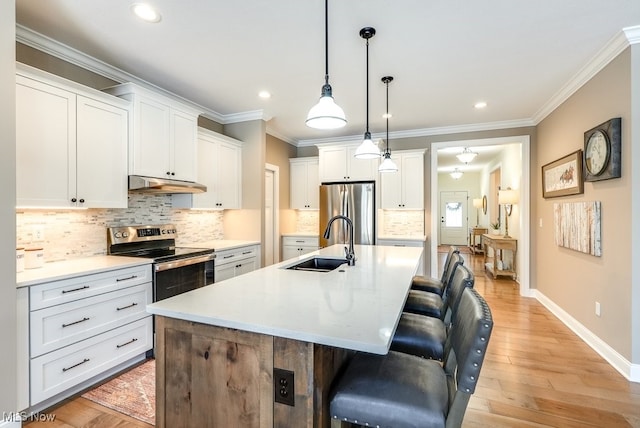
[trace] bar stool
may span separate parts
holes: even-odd
[[[459,253],[452,253],[449,267],[446,273],[447,275],[446,287],[442,295],[430,292],[411,289],[408,294],[403,311],[438,318],[443,320],[446,312],[446,302],[448,298],[448,288],[457,266],[463,264],[464,260]]]
[[[393,351],[385,355],[379,355],[357,352],[329,394],[332,428],[342,427],[342,422],[368,426],[392,426],[397,428],[422,427],[459,427],[463,420],[470,396],[474,393],[493,326],[493,322],[490,309],[483,298],[473,288],[465,288],[447,342],[444,364]]]
[[[449,268],[451,261],[451,257],[454,253],[459,255],[459,249],[455,246],[450,246],[447,256],[444,263],[442,275],[440,279],[425,276],[417,275],[413,277],[411,287],[412,289],[417,290],[430,292],[438,294],[442,296],[449,278]]]
[[[444,319],[404,312],[401,316],[389,349],[425,358],[439,360],[443,359],[446,338],[452,322],[459,308],[461,298],[466,288],[473,288],[475,280],[472,272],[463,265],[458,264],[449,285],[449,298],[447,299]]]

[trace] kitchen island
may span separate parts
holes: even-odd
[[[356,266],[343,265],[327,273],[285,269],[311,257],[344,258],[343,245],[335,245],[324,249],[234,278],[148,305],[146,310],[156,315],[156,348],[157,370],[156,423],[158,427],[198,426],[325,427],[330,425],[327,396],[332,379],[354,351],[385,354],[388,350],[414,274],[419,265],[422,249],[409,247],[371,246],[355,246]]]

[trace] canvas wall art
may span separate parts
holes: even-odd
[[[559,203],[554,203],[554,215],[555,241],[557,245],[577,251],[596,256],[602,256],[601,239],[601,204],[598,200],[593,202]]]

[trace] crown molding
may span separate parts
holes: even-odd
[[[418,129],[389,132],[389,139],[409,138],[462,133],[526,127],[535,126],[534,122],[530,119],[520,119],[514,120],[473,124]],[[360,135],[304,140],[299,140],[296,145],[300,147],[314,146],[314,145],[330,143],[343,143],[356,141],[363,137]],[[386,133],[373,133],[371,139],[382,139],[386,138]]]
[[[640,26],[624,28],[606,44],[603,48],[599,50],[591,60],[584,66],[544,105],[533,115],[533,120],[536,126],[556,109],[626,49],[630,44],[634,44],[640,42]]]
[[[265,114],[263,110],[254,110],[245,112],[235,113],[224,115],[224,124],[228,124],[248,121],[253,120],[260,120],[269,121],[272,117]]]
[[[267,125],[266,129],[266,133],[287,143],[296,147],[298,147],[295,140],[292,139],[284,135],[273,129]]]

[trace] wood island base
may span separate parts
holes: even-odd
[[[169,427],[216,427],[220,426],[267,427],[329,427],[331,423],[327,398],[332,381],[353,353],[347,350],[295,340],[164,317],[156,315],[156,426],[160,428]],[[294,406],[275,402],[274,368],[288,370],[294,373]]]

